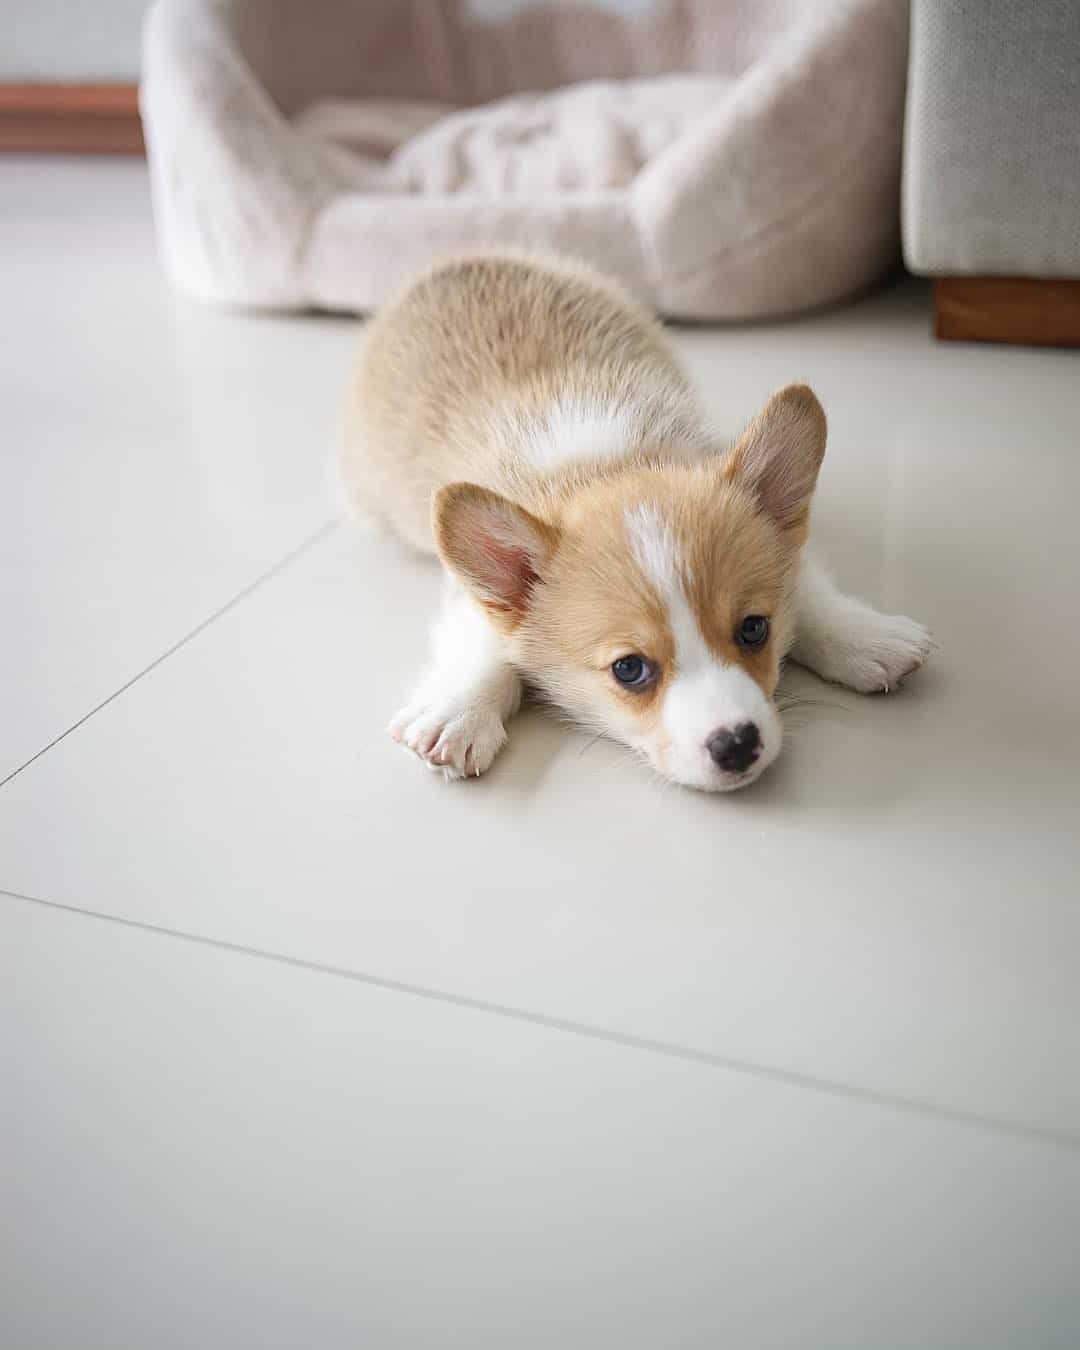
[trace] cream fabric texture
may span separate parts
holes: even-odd
[[[898,258],[900,145],[907,53],[907,0],[645,0],[626,7],[522,0],[504,7],[468,0],[157,0],[147,19],[141,96],[160,248],[170,276],[179,287],[212,302],[251,306],[371,311],[414,269],[445,253],[504,245],[569,251],[613,272],[663,313],[684,319],[738,319],[794,311],[838,299],[871,283]]]
[[[926,274],[1015,275],[1049,278],[1080,276],[1080,3],[1076,0],[914,0],[904,171],[903,236],[905,259],[913,271]]]

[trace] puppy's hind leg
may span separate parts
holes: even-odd
[[[793,659],[825,679],[861,692],[887,692],[926,661],[934,642],[927,628],[905,616],[884,615],[862,600],[843,594],[817,561],[810,555],[804,558],[796,595],[796,636],[790,654]]]
[[[507,739],[506,725],[521,703],[521,681],[514,667],[505,660],[501,638],[457,583],[448,578],[442,608],[433,631],[434,664],[408,703],[394,716],[388,727],[389,734],[434,770],[441,770],[448,780],[477,776],[487,770]]]

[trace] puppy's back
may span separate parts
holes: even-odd
[[[430,504],[433,493],[445,483],[467,479],[519,497],[528,494],[528,476],[537,471],[524,452],[540,423],[557,407],[594,408],[634,396],[634,391],[661,390],[676,401],[692,399],[686,381],[669,352],[656,319],[615,282],[574,261],[505,255],[463,258],[443,263],[418,279],[372,321],[365,334],[360,361],[347,406],[343,480],[354,504],[388,523],[419,549],[431,552]]]

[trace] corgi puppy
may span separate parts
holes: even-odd
[[[370,323],[349,402],[343,477],[351,501],[421,550],[438,553],[446,570],[445,597],[433,631],[434,664],[388,727],[392,737],[449,780],[481,775],[501,750],[526,681],[582,727],[624,742],[669,780],[712,792],[748,786],[775,760],[783,738],[773,693],[786,655],[828,679],[860,691],[888,691],[925,661],[932,641],[924,627],[841,594],[813,559],[805,556],[810,504],[825,448],[826,416],[805,384],[776,392],[730,450],[715,441],[657,320],[614,281],[570,259],[506,255],[451,260],[424,274]]]

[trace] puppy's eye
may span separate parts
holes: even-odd
[[[757,615],[750,615],[743,619],[737,631],[736,638],[739,645],[748,648],[758,648],[764,645],[769,635],[769,620],[765,616]]]
[[[641,655],[632,654],[617,659],[611,667],[612,674],[618,682],[626,687],[640,689],[652,683],[656,674],[656,668]]]

